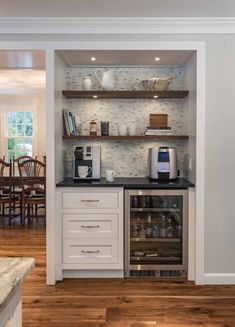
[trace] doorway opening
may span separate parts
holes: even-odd
[[[0,215],[0,227],[6,236],[8,228],[11,234],[13,229],[17,235],[17,229],[22,227],[30,229],[39,227],[45,230],[46,220],[46,197],[45,193],[46,177],[46,136],[45,123],[46,119],[45,100],[45,51],[41,50],[19,50],[5,49],[0,51],[0,149],[1,171],[0,176],[1,180]],[[17,251],[13,254],[18,256]],[[31,183],[28,178],[32,178]]]

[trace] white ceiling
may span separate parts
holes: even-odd
[[[90,67],[103,66],[125,66],[160,67],[164,67],[168,66],[175,67],[183,66],[187,61],[191,55],[192,55],[193,51],[184,51],[180,50],[174,51],[161,50],[157,51],[117,50],[113,51],[103,50],[105,51],[98,50],[94,51],[82,50],[65,50],[61,51],[57,51],[65,63],[69,67],[77,67],[86,66]],[[97,59],[95,61],[91,61],[91,57],[95,57]],[[161,59],[159,61],[155,61],[155,57],[159,57]]]
[[[0,0],[0,17],[27,17],[31,16],[36,17],[235,17],[235,0],[149,0],[65,0],[42,0],[38,1],[26,0]]]
[[[7,70],[3,69],[5,70],[0,70],[0,95],[23,94],[29,94],[36,93],[40,92],[45,89],[45,71],[41,70],[22,69],[12,70]]]
[[[0,50],[0,69],[21,69],[25,68],[40,69],[44,69],[45,67],[45,55],[44,51],[40,50]]]

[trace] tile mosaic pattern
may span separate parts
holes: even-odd
[[[118,131],[118,125],[130,126],[131,125],[135,127],[136,135],[144,134],[146,128],[149,124],[149,115],[155,113],[168,114],[168,125],[172,127],[173,134],[187,134],[186,115],[184,105],[184,99],[161,100],[129,99],[65,99],[65,107],[74,112],[80,121],[82,133],[84,135],[89,135],[89,124],[91,120],[96,120],[98,128],[98,135],[100,132],[100,121],[110,121],[110,135],[117,135]],[[179,167],[182,172],[183,168],[183,163],[187,141],[158,143],[156,142],[132,142],[122,141],[97,142],[83,141],[82,145],[99,145],[101,146],[101,175],[104,176],[106,169],[115,169],[117,177],[138,177],[143,177],[148,175],[147,166],[148,149],[152,147],[163,146],[173,146],[177,148],[178,152]],[[168,89],[180,90],[184,90],[184,81],[185,73],[184,68],[162,68],[158,69],[148,68],[114,68],[115,90],[129,90],[133,89],[139,85],[140,80],[156,76],[173,76],[174,78]],[[94,76],[95,68],[71,68],[67,70],[67,89],[76,90],[82,89],[82,82],[84,77],[91,76],[93,83],[92,89],[100,89],[99,84]],[[64,155],[65,165],[65,176],[71,176],[71,164],[74,157],[73,153],[75,146],[81,145],[77,141],[71,142],[65,141],[65,151]]]

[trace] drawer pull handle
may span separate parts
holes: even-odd
[[[85,200],[83,199],[82,198],[81,202],[92,203],[101,201],[98,199],[94,200],[90,199]]]
[[[95,226],[89,225],[81,225],[82,228],[98,228],[101,226],[99,225],[93,225]]]
[[[101,251],[97,250],[95,251],[87,250],[81,250],[81,253],[88,254],[97,254]]]

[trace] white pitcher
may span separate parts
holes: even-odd
[[[103,90],[108,91],[109,91],[113,90],[114,86],[113,71],[112,69],[111,69],[107,71],[102,70],[101,68],[97,68],[95,72],[95,75],[98,80],[99,81],[101,86]],[[100,71],[102,74],[102,78],[99,77],[98,74]]]

